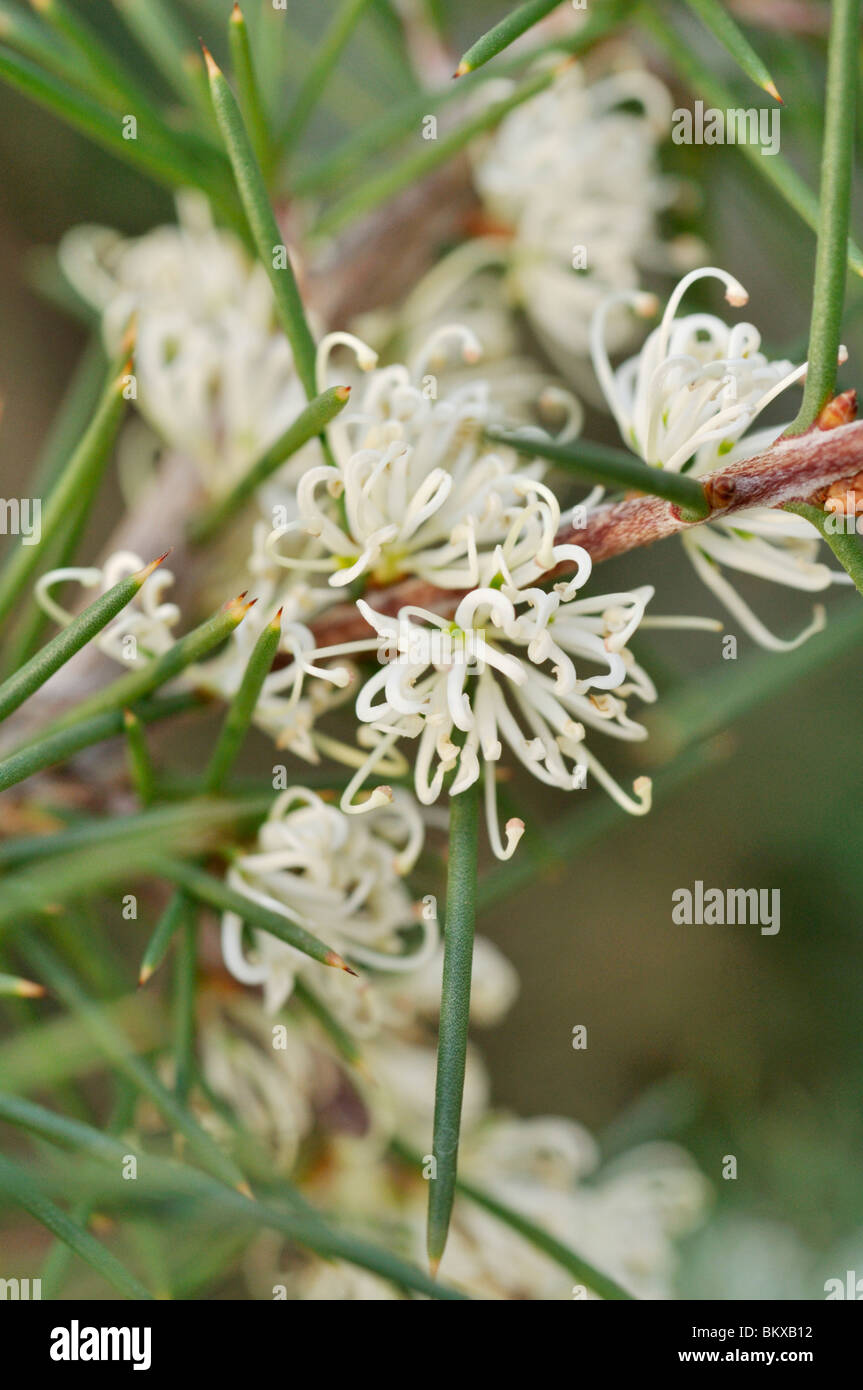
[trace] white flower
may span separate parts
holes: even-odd
[[[687,1154],[671,1144],[645,1145],[602,1167],[594,1139],[579,1123],[561,1117],[543,1116],[526,1119],[474,1110],[472,1105],[460,1151],[460,1170],[468,1181],[552,1235],[639,1299],[669,1299],[675,1297],[676,1241],[702,1220],[708,1197],[707,1184]],[[594,1292],[498,1217],[460,1194],[456,1199],[441,1277],[478,1299],[565,1301],[596,1298]],[[391,1230],[400,1250],[420,1262],[424,1255],[427,1184],[417,1178],[409,1185],[404,1170],[388,1186],[382,1182],[375,1152],[363,1141],[342,1140],[328,1146],[328,1163],[319,1165],[317,1180],[319,1200],[349,1212],[353,1225],[373,1225],[377,1231]],[[310,1256],[288,1275],[297,1297],[310,1297],[320,1284],[320,1261]],[[260,1289],[286,1279],[260,1273]],[[420,1135],[414,1146],[425,1152]]]
[[[103,227],[78,227],[63,237],[59,251],[62,268],[76,290],[102,313],[105,343],[114,352],[133,312],[137,318],[135,369],[138,408],[167,445],[187,453],[196,463],[210,492],[224,491],[279,436],[307,403],[295,371],[290,346],[275,321],[272,292],[264,267],[250,259],[236,236],[214,226],[207,202],[200,193],[184,192],[177,199],[178,225],[161,227],[130,241]]]
[[[521,541],[527,549],[532,532],[548,531],[550,495],[537,480],[543,464],[524,465],[511,450],[488,446],[481,437],[484,426],[502,422],[487,383],[474,377],[440,397],[433,369],[446,360],[445,344],[456,341],[469,361],[476,362],[481,350],[471,332],[457,325],[448,325],[434,333],[410,368],[402,364],[372,370],[361,393],[355,391],[347,409],[328,427],[328,439],[336,463],[307,468],[298,482],[296,500],[298,516],[273,530],[266,547],[273,560],[289,569],[328,575],[328,585],[341,589],[362,576],[385,584],[406,573],[420,576],[440,588],[468,588],[487,581],[493,573],[494,551],[528,509],[533,521]],[[320,345],[319,386],[327,385],[326,360],[332,347],[343,341],[360,353],[370,351],[350,335],[332,334]],[[318,552],[284,554],[281,541],[305,536],[318,541]],[[580,425],[580,413],[568,396],[568,418],[562,433],[569,434]]]
[[[162,601],[163,592],[174,583],[173,572],[160,566],[118,615],[105,626],[95,639],[95,643],[104,654],[128,666],[139,666],[166,651],[176,640],[172,630],[182,614],[176,604]],[[34,587],[35,598],[44,612],[63,628],[72,622],[74,615],[61,606],[52,596],[51,590],[61,584],[73,581],[88,589],[98,589],[101,596],[122,580],[144,568],[145,563],[135,552],[117,551],[100,567],[67,567],[51,570],[41,576]]]
[[[417,739],[414,784],[420,803],[431,804],[442,793],[445,775],[454,773],[449,790],[454,796],[474,784],[485,764],[485,800],[489,839],[498,858],[509,858],[523,833],[523,822],[512,818],[506,827],[506,846],[501,841],[497,815],[494,766],[502,757],[504,744],[541,782],[567,790],[584,786],[589,770],[623,808],[638,815],[650,808],[650,783],[645,777],[635,782],[635,800],[623,791],[585,745],[586,726],[625,740],[643,740],[647,732],[627,715],[626,698],[633,693],[648,701],[656,698],[653,684],[625,647],[654,591],[650,587],[581,599],[574,594],[590,573],[590,557],[577,546],[552,547],[540,566],[548,570],[565,557],[577,567],[572,579],[550,591],[516,586],[501,547],[496,554],[501,587],[476,588],[460,600],[452,624],[426,610],[407,606],[394,618],[377,613],[361,599],[357,605],[386,646],[384,667],[366,681],[356,701],[356,716],[379,736],[369,756],[343,792],[343,810],[361,812],[386,800],[389,788],[377,788],[367,802],[354,804],[353,797],[377,764],[402,738]],[[584,662],[592,669],[580,674]],[[334,656],[339,648],[323,649]]]
[[[716,467],[724,456],[727,463],[752,456],[782,433],[780,427],[741,438],[767,405],[806,374],[806,364],[795,368],[789,361],[771,361],[760,351],[761,337],[753,324],[742,322],[730,327],[717,317],[700,312],[678,317],[681,300],[692,283],[701,278],[717,278],[724,284],[727,302],[738,308],[746,303],[749,295],[736,279],[721,269],[707,267],[684,276],[671,295],[659,326],[650,334],[639,354],[612,370],[605,336],[607,315],[623,302],[642,312],[653,312],[654,298],[633,292],[613,294],[596,313],[591,333],[594,367],[625,443],[649,465],[699,477]],[[682,541],[699,575],[756,641],[773,650],[790,650],[824,625],[823,608],[816,607],[813,623],[790,642],[771,633],[721,575],[720,565],[800,589],[818,591],[849,578],[819,561],[820,539],[808,521],[783,511],[760,506],[686,531]]]
[[[670,1145],[647,1146],[598,1171],[598,1152],[589,1134],[574,1122],[555,1117],[539,1117],[529,1120],[501,1117],[466,1140],[463,1156],[463,1175],[568,1245],[640,1299],[673,1298],[674,1241],[698,1221],[706,1201],[706,1184],[687,1154]],[[539,1251],[477,1205],[462,1201],[457,1207],[442,1271],[444,1277],[474,1292],[495,1287],[497,1298],[529,1297],[546,1300],[572,1298],[574,1280]]]
[[[239,893],[302,926],[357,963],[380,971],[402,971],[416,969],[433,955],[438,945],[437,920],[418,913],[404,881],[422,846],[424,829],[417,809],[405,794],[370,819],[352,820],[308,789],[293,787],[280,794],[260,830],[256,851],[236,857],[228,874],[227,883]],[[276,1011],[291,994],[297,974],[307,974],[312,988],[318,988],[321,969],[302,953],[268,933],[255,930],[253,954],[245,952],[243,919],[229,911],[222,918],[222,949],[227,968],[241,983],[264,986],[266,1008]],[[420,943],[405,953],[401,930],[419,926]],[[362,988],[351,980],[352,990]]]

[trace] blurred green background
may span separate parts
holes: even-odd
[[[504,1025],[478,1038],[491,1068],[497,1101],[526,1115],[559,1112],[597,1131],[609,1154],[642,1139],[673,1137],[689,1148],[714,1186],[716,1202],[709,1227],[688,1242],[680,1288],[691,1297],[823,1297],[823,1279],[854,1267],[863,1275],[863,920],[863,798],[861,794],[860,631],[844,653],[822,665],[820,639],[811,642],[807,659],[759,653],[741,632],[737,663],[721,660],[719,635],[659,633],[642,636],[637,652],[659,676],[660,707],[691,680],[706,701],[736,682],[746,691],[768,666],[794,661],[794,677],[781,692],[749,709],[714,741],[709,766],[668,795],[645,820],[617,818],[608,832],[554,864],[538,881],[497,903],[480,926],[516,964],[522,981],[521,997]],[[78,222],[103,222],[134,234],[173,216],[170,197],[0,85],[0,390],[6,407],[0,435],[0,493],[22,486],[86,335],[36,288],[45,276],[40,252]],[[663,152],[667,166],[696,181],[704,199],[695,221],[716,262],[741,277],[751,294],[748,312],[772,350],[800,356],[808,327],[814,237],[731,149],[669,147]],[[315,119],[307,148],[324,147],[413,86],[409,72],[395,60],[383,14],[363,25],[348,50],[324,113]],[[823,69],[823,40],[762,27],[750,30],[785,96],[781,152],[815,182]],[[671,892],[700,878],[709,886],[781,889],[781,932],[771,938],[748,926],[673,926]],[[601,567],[604,589],[654,582],[656,612],[724,615],[695,578],[679,547],[671,543]],[[742,592],[770,626],[788,636],[809,621],[809,598],[759,581],[741,581]],[[519,783],[516,795],[531,808],[523,851],[574,811],[570,800]],[[505,10],[504,4],[438,2],[457,51]],[[849,284],[846,386],[855,385],[863,353],[863,283]],[[292,32],[312,41],[333,6],[323,0],[288,0]],[[613,748],[609,760],[624,780],[662,768],[660,741],[632,757]],[[220,1],[184,7],[218,54],[227,5]],[[95,559],[119,502],[108,486],[80,556]],[[131,53],[111,3],[90,0],[80,9]],[[699,35],[700,54],[752,105],[721,49]],[[633,43],[674,88],[679,105],[690,101],[656,53],[633,31]],[[833,617],[860,601],[838,588],[826,599]],[[301,72],[306,46],[288,43],[284,61]],[[589,1048],[574,1052],[570,1034],[577,1023],[588,1026]],[[185,739],[173,751],[178,763],[194,769],[194,750]],[[737,1156],[737,1181],[721,1180],[723,1157]],[[262,771],[271,763],[267,744],[256,736],[254,754]],[[591,416],[591,433],[612,440],[608,424]]]

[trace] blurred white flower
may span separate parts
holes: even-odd
[[[164,443],[192,457],[208,490],[215,494],[227,488],[286,428],[306,404],[287,340],[276,324],[271,286],[263,266],[251,260],[235,235],[214,226],[207,201],[199,192],[185,191],[177,197],[178,225],[160,227],[132,240],[104,227],[80,226],[65,234],[58,252],[63,271],[78,293],[101,312],[104,341],[114,353],[133,312],[137,318],[135,368],[138,407]]]
[[[591,1136],[577,1123],[553,1116],[525,1120],[503,1117],[491,1121],[466,1142],[462,1166],[465,1178],[548,1231],[640,1299],[666,1299],[674,1297],[675,1240],[697,1224],[706,1203],[707,1185],[686,1153],[670,1145],[646,1146],[603,1168]],[[579,1282],[483,1208],[463,1200],[458,1202],[442,1268],[443,1276],[470,1291],[494,1290],[494,1297],[551,1300],[596,1296],[588,1289],[576,1290]]]
[[[676,1242],[702,1220],[709,1196],[707,1184],[687,1154],[673,1145],[645,1145],[601,1167],[596,1143],[582,1125],[561,1117],[542,1116],[525,1120],[501,1114],[470,1115],[460,1153],[460,1170],[467,1181],[553,1235],[639,1299],[658,1300],[675,1298]],[[592,1300],[597,1295],[499,1218],[464,1196],[457,1195],[441,1276],[477,1299]],[[352,1222],[390,1230],[398,1249],[419,1261],[423,1259],[427,1184],[415,1178],[409,1187],[402,1169],[391,1186],[382,1185],[374,1156],[363,1141],[344,1140],[331,1146],[329,1164],[321,1166],[318,1185],[321,1199],[348,1212]],[[319,1285],[320,1261],[310,1257],[290,1272],[290,1283],[296,1298],[310,1297]]]
[[[761,338],[755,326],[744,321],[731,328],[713,314],[695,313],[678,317],[679,305],[690,286],[699,279],[714,278],[724,283],[727,302],[738,308],[746,303],[749,295],[736,279],[720,268],[706,267],[684,276],[671,295],[659,326],[651,333],[640,352],[613,370],[605,331],[609,311],[625,302],[643,314],[656,308],[653,297],[625,291],[610,296],[595,314],[592,330],[592,350],[595,369],[625,443],[649,465],[699,477],[715,468],[723,458],[730,463],[753,455],[777,439],[782,427],[741,437],[770,402],[805,376],[806,364],[795,368],[789,361],[770,361],[760,350]],[[784,640],[771,633],[721,574],[721,565],[801,590],[818,591],[850,578],[819,561],[820,537],[805,519],[776,509],[757,507],[688,530],[682,541],[698,574],[756,642],[773,650],[792,650],[825,624],[823,607],[815,607],[813,622],[794,639]]]

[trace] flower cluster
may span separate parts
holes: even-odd
[[[639,353],[612,370],[606,330],[609,312],[624,303],[647,314],[656,306],[653,297],[630,291],[609,297],[595,315],[590,334],[594,367],[624,441],[650,466],[700,477],[724,461],[750,457],[778,437],[782,426],[746,436],[746,431],[771,402],[805,376],[806,364],[796,367],[789,361],[770,361],[761,350],[761,338],[756,326],[743,321],[730,328],[719,317],[701,312],[677,316],[684,296],[694,282],[711,277],[723,283],[726,299],[734,308],[747,304],[749,294],[733,276],[721,269],[707,266],[685,275],[670,296],[659,326],[651,333]],[[818,591],[849,578],[819,560],[820,538],[803,517],[760,506],[688,531],[683,542],[698,574],[756,641],[772,650],[791,650],[824,625],[824,609],[816,608],[812,624],[790,641],[774,636],[722,575],[720,565],[803,590]]]
[[[548,509],[550,494],[539,485],[540,464],[524,466],[511,450],[497,450],[484,441],[483,430],[502,418],[487,382],[474,372],[466,382],[443,394],[434,371],[446,365],[449,344],[459,345],[465,363],[476,364],[482,351],[473,333],[461,325],[445,325],[433,333],[413,362],[371,369],[359,396],[328,430],[334,463],[306,468],[296,486],[296,513],[272,531],[266,551],[276,564],[308,574],[325,573],[330,586],[343,589],[361,579],[383,584],[413,574],[438,587],[457,589],[474,586],[491,577],[495,551],[529,505],[537,518]],[[348,335],[332,334],[322,344],[319,385],[326,386],[325,363],[328,350],[344,341],[355,347],[361,364],[375,361],[370,349]],[[564,433],[571,434],[582,418],[572,400]],[[295,541],[305,535],[318,543],[297,553]],[[283,536],[293,543],[289,554],[282,547]]]

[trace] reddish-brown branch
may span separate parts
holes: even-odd
[[[705,521],[715,520],[755,506],[777,507],[787,502],[819,500],[833,483],[853,477],[863,469],[863,420],[826,431],[818,428],[798,437],[780,441],[761,455],[718,469],[703,478],[705,493],[713,509]],[[566,527],[558,536],[559,543],[574,543],[587,550],[596,563],[705,523],[685,523],[674,506],[656,497],[639,497],[597,507],[582,528]],[[461,591],[441,590],[420,579],[407,579],[395,585],[367,594],[368,601],[379,612],[394,616],[404,604],[413,604],[450,617],[462,595]],[[330,645],[369,636],[369,628],[353,603],[330,608],[313,626],[318,645]],[[560,566],[552,575],[566,574],[566,566]]]

